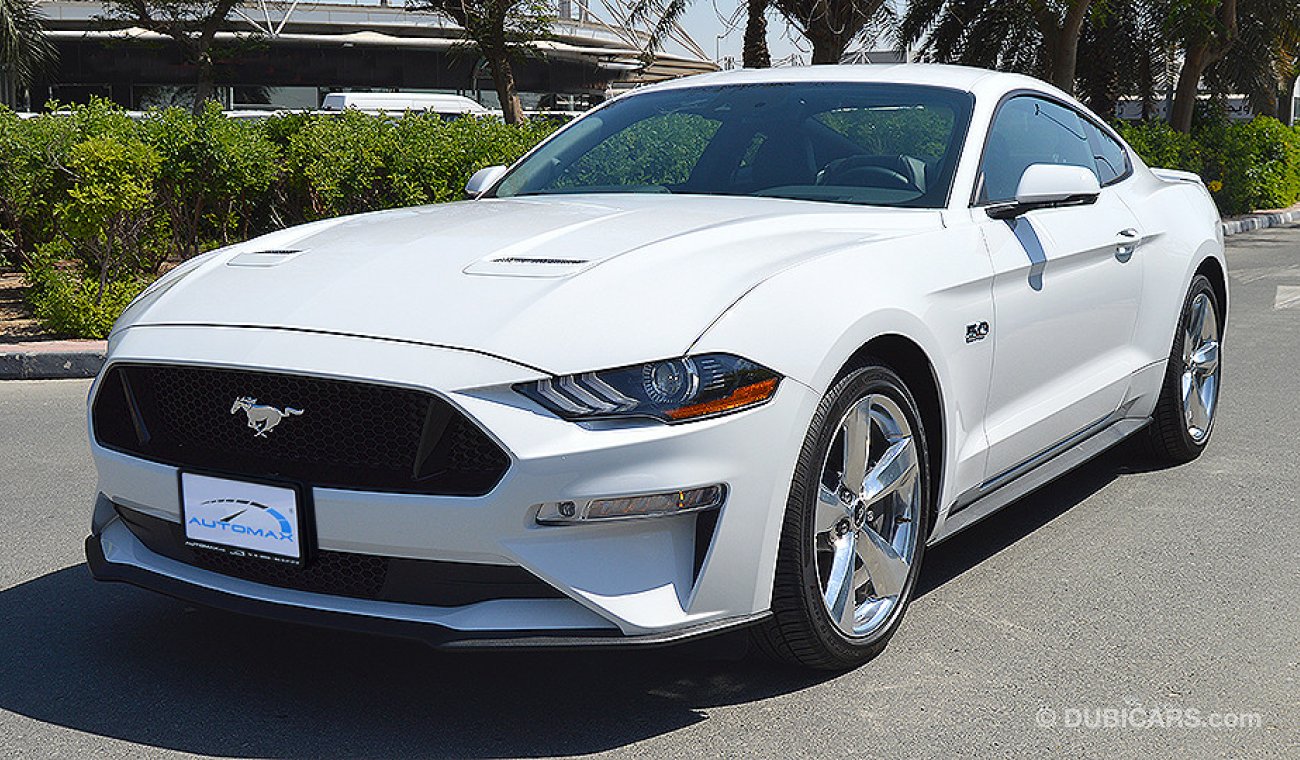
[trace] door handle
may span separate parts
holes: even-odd
[[[1122,242],[1116,246],[1115,253],[1116,259],[1121,263],[1127,263],[1132,257],[1137,247],[1136,241],[1132,242]],[[1127,228],[1122,230],[1118,233],[1121,237],[1131,240],[1135,239],[1138,235],[1137,229],[1132,228]]]

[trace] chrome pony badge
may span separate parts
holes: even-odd
[[[266,438],[268,433],[276,427],[287,417],[303,415],[303,410],[290,407],[286,407],[282,410],[271,406],[258,404],[256,398],[244,396],[236,399],[230,411],[232,415],[241,410],[245,412],[249,427],[255,431],[255,437]]]

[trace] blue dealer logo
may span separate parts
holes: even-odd
[[[197,525],[210,530],[215,530],[277,541],[294,541],[293,525],[284,515],[274,508],[254,501],[241,499],[215,499],[201,502],[200,506],[223,504],[231,505],[232,512],[224,518],[216,519],[190,517],[188,521],[191,525]],[[259,527],[247,524],[248,517],[264,514],[272,518],[278,528],[270,527]],[[256,512],[250,510],[261,510]]]

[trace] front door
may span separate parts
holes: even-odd
[[[981,208],[972,209],[984,233],[994,269],[994,362],[986,418],[989,452],[985,487],[995,487],[1096,429],[1123,402],[1131,374],[1141,366],[1141,357],[1132,344],[1142,285],[1140,261],[1134,256],[1142,234],[1137,220],[1113,188],[1104,186],[1095,204],[1032,211],[1008,221],[988,219]],[[1025,167],[1037,163],[1073,164],[1097,170],[1081,116],[1061,104],[1025,95],[1005,102],[996,116],[984,160],[980,202],[989,204],[1012,199]]]

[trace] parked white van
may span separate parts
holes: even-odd
[[[382,112],[398,114],[408,111],[423,111],[447,116],[476,115],[490,115],[495,113],[472,99],[458,95],[437,93],[387,93],[348,92],[326,94],[321,109],[330,112],[336,112],[351,108],[367,112]]]

